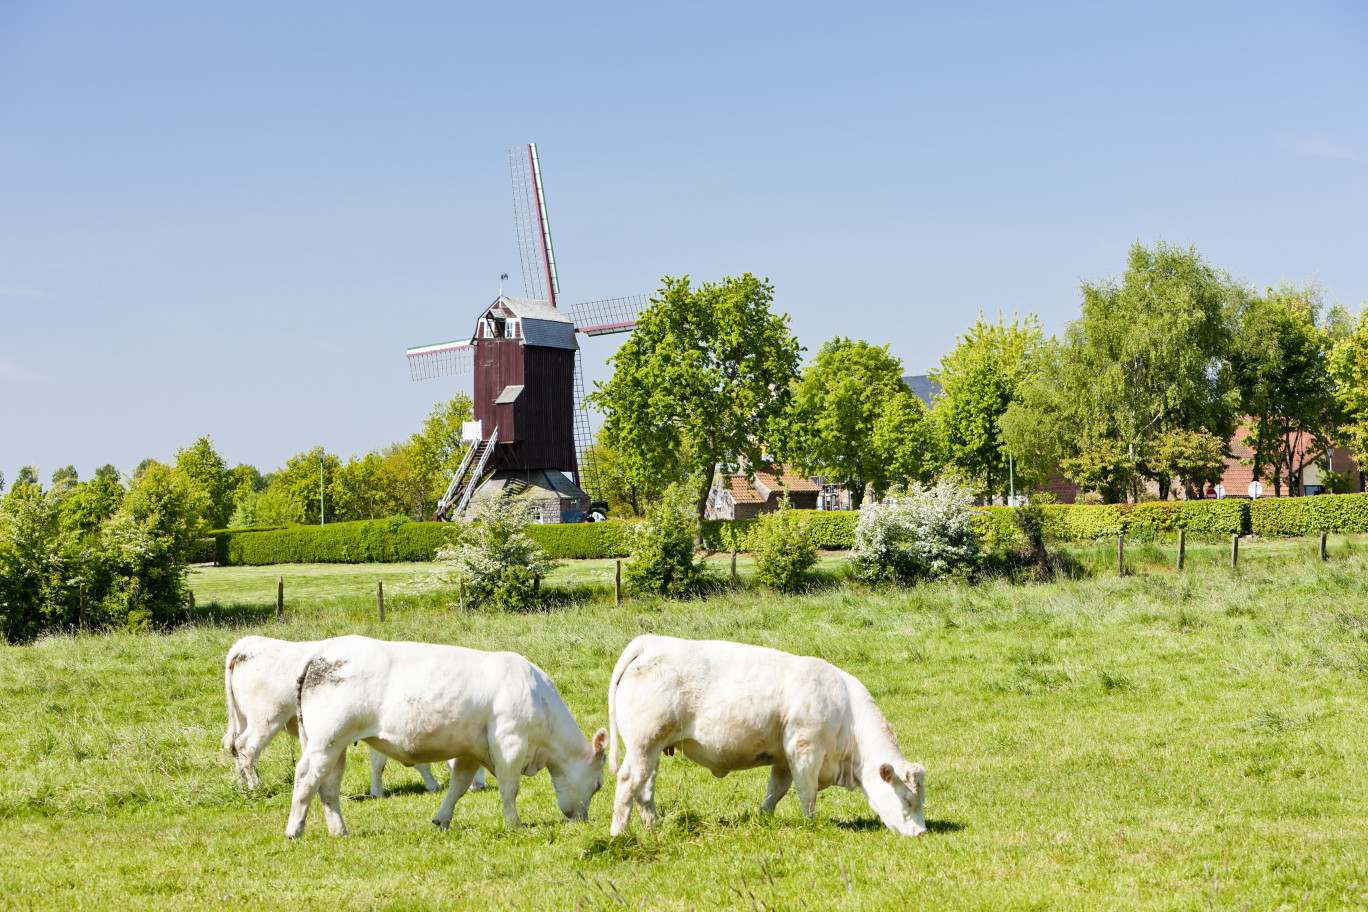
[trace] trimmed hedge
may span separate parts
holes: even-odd
[[[1368,533],[1368,493],[1339,495],[1323,495],[1293,498],[1260,498],[1250,506],[1250,519],[1253,532],[1263,536],[1299,536],[1321,531],[1348,533]]]
[[[291,563],[349,563],[431,561],[443,545],[458,540],[462,526],[458,524],[385,519],[273,530],[234,530],[218,532],[213,538],[217,560],[220,565],[265,565]],[[602,523],[528,526],[528,534],[553,558],[562,559],[625,557],[630,554],[631,524],[615,520]]]
[[[1222,540],[1233,534],[1249,534],[1251,530],[1250,501],[1232,499],[1221,501],[1161,501],[1132,505],[1048,505],[1043,507],[1047,537],[1059,542],[1083,542],[1111,538],[1123,532],[1130,538],[1141,539],[1174,536],[1181,529],[1187,529],[1190,537]],[[995,548],[1021,542],[1021,537],[1013,519],[1013,507],[994,506],[977,508],[974,529],[985,546]]]
[[[620,520],[610,520],[605,522],[591,523],[534,525],[527,527],[527,534],[550,556],[557,559],[625,558],[631,554],[633,540],[634,524]]]
[[[336,523],[321,527],[308,526],[269,531],[241,530],[215,535],[217,560],[220,565],[265,565],[291,563],[352,563],[418,561],[432,560],[437,550],[456,536],[458,528],[449,524],[386,519],[382,520]]]
[[[851,511],[805,511],[798,511],[803,529],[811,534],[816,548],[820,550],[850,550],[854,544],[854,530],[859,513]],[[730,551],[734,542],[739,551],[749,551],[752,547],[754,533],[760,523],[758,519],[710,520],[702,522],[702,535],[705,546],[711,551]]]

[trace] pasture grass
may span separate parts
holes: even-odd
[[[384,625],[375,620],[374,578],[390,567],[290,569],[285,622],[273,621],[275,568],[258,568],[268,591],[258,598],[250,568],[206,569],[195,576],[201,611],[194,622],[165,633],[57,636],[0,652],[0,908],[426,908],[1025,909],[1181,909],[1358,908],[1368,901],[1368,588],[1368,549],[1340,548],[1325,565],[1291,551],[1229,571],[1214,557],[1179,576],[1158,558],[1121,577],[1106,573],[1045,584],[992,580],[880,592],[840,585],[793,598],[746,590],[686,603],[634,599],[615,610],[592,577],[565,581],[576,596],[539,615],[453,610],[450,594],[395,580]],[[791,794],[772,819],[758,815],[766,770],[716,778],[677,755],[661,763],[658,829],[608,836],[611,784],[595,800],[588,824],[562,822],[546,774],[522,782],[522,830],[506,830],[495,791],[462,797],[450,832],[427,823],[439,804],[413,772],[391,763],[385,800],[344,803],[351,838],[329,838],[316,804],[302,841],[283,837],[296,744],[283,735],[263,755],[263,790],[247,794],[234,783],[231,760],[218,749],[223,730],[222,657],[234,639],[249,632],[303,640],[347,633],[517,650],[550,672],[586,733],[606,723],[607,676],[625,643],[643,631],[746,641],[826,658],[865,681],[909,756],[927,765],[929,836],[913,840],[887,832],[858,792],[824,791],[815,822],[804,821]],[[370,781],[365,749],[350,751],[343,794],[362,796]]]

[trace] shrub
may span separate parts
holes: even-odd
[[[752,539],[752,548],[757,564],[757,579],[764,585],[782,592],[794,592],[804,587],[808,580],[808,573],[815,564],[817,556],[812,534],[799,512],[792,509],[787,496],[780,500],[778,511],[762,517]]]
[[[794,510],[795,516],[806,531],[811,535],[814,547],[820,550],[850,550],[854,545],[854,529],[859,516],[858,511],[836,511]],[[753,535],[760,525],[761,519],[744,519],[740,520],[711,520],[702,522],[702,535],[706,548],[715,551],[730,551],[734,543],[740,551],[752,551],[754,546]]]
[[[691,487],[676,483],[668,487],[660,502],[648,507],[646,520],[637,526],[631,562],[624,569],[630,588],[635,591],[675,597],[686,597],[697,593],[705,581],[702,563],[695,558],[695,539],[698,528]]]
[[[566,559],[585,559],[626,557],[631,554],[634,524],[615,519],[604,522],[591,523],[533,525],[527,528],[527,534],[551,557]]]
[[[48,630],[73,623],[76,592],[67,582],[76,566],[75,534],[61,532],[60,490],[49,490],[46,494],[38,484],[18,482],[0,504],[0,634],[8,641],[28,640]]]
[[[465,529],[459,546],[444,549],[438,553],[438,560],[448,565],[447,582],[453,573],[465,579],[468,596],[474,604],[494,606],[512,610],[527,610],[536,606],[541,598],[538,581],[557,566],[525,532],[533,520],[527,504],[505,497],[494,497],[482,503],[477,510],[474,523]]]
[[[921,578],[940,576],[972,568],[978,558],[978,544],[972,528],[972,498],[968,491],[956,485],[942,482],[931,489],[917,486],[905,491],[895,486],[883,503],[865,506],[861,511],[855,532],[855,549],[851,556],[857,576],[870,582],[893,581],[907,583]]]
[[[1286,498],[1261,498],[1248,505],[1250,527],[1254,533],[1266,536],[1301,536],[1324,530],[1345,533],[1368,532],[1368,493],[1343,495],[1320,495],[1312,497]]]
[[[1013,520],[1026,542],[1037,569],[1042,574],[1048,572],[1048,563],[1046,517],[1044,509],[1036,504],[1015,508]]]

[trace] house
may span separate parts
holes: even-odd
[[[754,482],[748,480],[744,474],[728,476],[719,473],[714,480],[705,512],[705,519],[747,519],[778,510],[780,498],[787,492],[791,505],[796,509],[816,510],[822,487],[805,477],[794,473],[789,465],[772,465],[754,472]]]

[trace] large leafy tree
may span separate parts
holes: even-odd
[[[784,429],[782,449],[803,474],[820,473],[845,482],[856,502],[862,502],[867,485],[880,495],[893,478],[894,467],[881,447],[875,445],[875,431],[886,411],[884,445],[903,451],[903,441],[895,440],[895,424],[916,424],[908,399],[916,398],[902,381],[902,362],[888,352],[888,346],[875,346],[863,340],[853,340],[837,336],[823,345],[794,387],[791,409]]]
[[[643,516],[647,505],[659,500],[669,484],[685,481],[688,472],[684,467],[689,460],[679,453],[676,470],[661,477],[642,480],[637,477],[620,449],[609,442],[605,433],[600,429],[593,446],[586,451],[580,475],[608,505],[610,513]]]
[[[789,329],[787,316],[772,314],[773,286],[747,274],[693,287],[688,278],[665,277],[661,290],[639,319],[637,329],[613,357],[614,375],[606,384],[598,384],[590,402],[605,411],[604,438],[621,452],[630,476],[641,485],[656,484],[678,472],[680,454],[684,454],[689,472],[696,478],[695,509],[701,518],[716,471],[738,474],[763,461],[766,444],[777,437],[790,400],[790,387],[797,375],[801,348]]]
[[[176,451],[175,468],[202,490],[209,500],[208,520],[213,528],[226,528],[233,513],[237,493],[235,480],[224,459],[217,451],[210,436],[206,435],[199,438],[190,446]]]
[[[1341,433],[1342,442],[1357,451],[1360,467],[1368,463],[1368,308],[1364,308],[1348,333],[1337,342],[1332,351],[1331,364],[1336,383],[1335,393],[1343,410]]]
[[[989,323],[980,316],[930,375],[943,387],[934,405],[933,414],[945,457],[966,479],[973,479],[976,493],[990,496],[1008,489],[1011,453],[1004,440],[1002,422],[1008,407],[1022,395],[1023,387],[1034,378],[1039,369],[1039,356],[1046,342],[1040,325],[1034,314],[1007,324],[1000,314],[997,323]]]
[[[1313,284],[1297,286],[1287,284],[1250,299],[1240,309],[1230,351],[1230,362],[1243,414],[1249,419],[1251,432],[1245,441],[1254,451],[1252,462],[1256,478],[1268,471],[1279,494],[1285,482],[1289,494],[1299,493],[1299,481],[1306,466],[1333,445],[1333,435],[1342,415],[1330,366],[1333,321],[1327,319],[1320,289]]]
[[[1086,487],[1105,476],[1108,491],[1115,491],[1117,454],[1124,454],[1133,496],[1140,476],[1154,478],[1166,496],[1170,477],[1156,460],[1161,441],[1174,430],[1198,432],[1228,441],[1234,430],[1238,399],[1228,362],[1232,315],[1247,296],[1245,289],[1223,272],[1214,269],[1195,249],[1159,242],[1149,248],[1137,242],[1130,249],[1122,278],[1082,284],[1082,315],[1068,326],[1063,343],[1012,409],[1006,422],[1014,440],[1030,441],[1038,457],[1056,443],[1065,467],[1078,466],[1078,474],[1069,476]]]
[[[425,419],[422,429],[410,437],[405,446],[411,469],[425,489],[422,512],[429,516],[434,512],[437,502],[445,492],[451,477],[459,467],[464,455],[462,425],[473,418],[473,405],[471,397],[464,393],[457,393],[450,399],[436,404]]]

